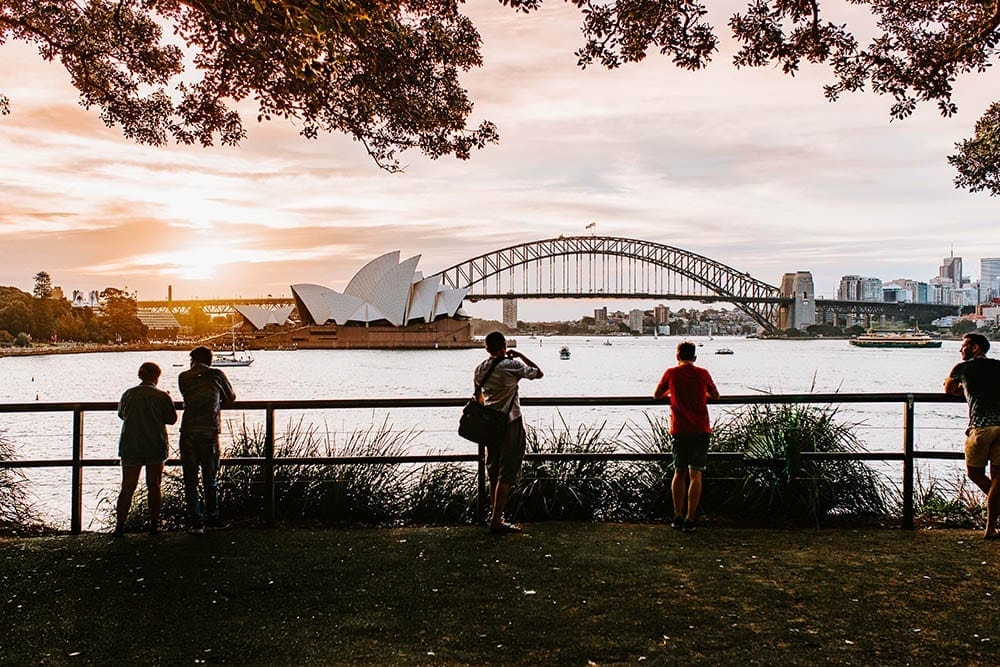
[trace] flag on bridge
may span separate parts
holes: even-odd
[[[594,229],[596,226],[596,222],[592,222],[586,226],[586,229]]]

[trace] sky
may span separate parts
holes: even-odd
[[[524,242],[590,232],[653,241],[703,254],[776,286],[788,271],[811,270],[818,295],[832,297],[842,274],[928,280],[950,252],[963,257],[966,275],[978,280],[980,257],[1000,257],[997,199],[954,189],[947,159],[1000,89],[997,71],[957,82],[958,116],[944,120],[930,104],[905,121],[889,121],[890,99],[858,93],[831,104],[821,94],[830,72],[808,66],[793,79],[772,68],[736,71],[724,23],[737,2],[715,3],[709,18],[724,40],[708,70],[680,72],[659,54],[614,71],[578,68],[573,53],[582,43],[577,9],[552,1],[536,14],[519,14],[488,0],[474,0],[465,7],[482,34],[485,65],[462,78],[476,104],[470,127],[487,118],[498,125],[502,140],[464,161],[406,153],[403,174],[384,173],[350,138],[332,135],[307,141],[289,121],[256,124],[253,112],[244,115],[249,137],[238,147],[150,147],[133,144],[81,106],[62,66],[44,62],[26,45],[11,42],[1,47],[0,88],[11,98],[11,114],[0,119],[0,283],[31,291],[34,274],[44,269],[66,293],[114,286],[136,291],[140,299],[164,299],[170,284],[175,298],[289,295],[288,285],[308,281],[341,290],[360,267],[385,251],[421,256],[419,269],[428,275],[485,252]],[[520,319],[554,319],[589,314],[599,304],[620,310],[644,304],[521,301]],[[473,315],[499,319],[500,304],[486,302],[466,305]]]

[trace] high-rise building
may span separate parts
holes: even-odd
[[[981,258],[980,263],[981,275],[980,282],[979,299],[980,303],[988,303],[991,299],[1000,297],[1000,258]]]
[[[604,307],[594,309],[594,316],[595,324],[601,325],[606,323],[608,318],[607,308]]]
[[[644,312],[640,309],[632,309],[629,314],[629,329],[641,333],[643,329]]]
[[[858,301],[879,302],[883,301],[883,285],[881,279],[856,275],[847,275],[842,277],[836,293],[838,300],[847,301]]]
[[[502,300],[502,320],[504,325],[511,329],[516,329],[518,325],[517,322],[517,300],[513,297],[504,297]]]
[[[669,322],[670,312],[670,308],[662,304],[660,304],[654,307],[654,319],[656,324],[665,324]]]
[[[943,264],[939,268],[939,278],[946,279],[950,279],[955,287],[959,288],[963,285],[962,266],[962,258],[953,256],[953,251],[950,256],[942,260]]]

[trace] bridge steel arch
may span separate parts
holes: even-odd
[[[565,236],[519,244],[490,252],[457,264],[440,272],[444,283],[455,288],[469,288],[469,299],[530,298],[640,297],[650,298],[731,302],[768,331],[776,331],[778,307],[783,301],[778,288],[710,258],[679,248],[649,241],[596,235],[592,236]],[[647,281],[661,284],[670,273],[700,287],[700,291],[639,290],[609,291],[607,271],[596,282],[592,273],[586,276],[587,285],[581,285],[580,277],[586,273],[583,259],[599,256],[627,261],[630,272],[636,262],[661,274]],[[513,288],[515,269],[522,269],[520,289]],[[527,277],[532,266],[536,269],[534,283]],[[542,289],[540,282],[547,277],[550,289]],[[501,276],[507,276],[507,286],[501,287]],[[498,289],[487,291],[491,281]],[[560,266],[544,265],[559,260]],[[559,276],[552,274],[558,268]]]

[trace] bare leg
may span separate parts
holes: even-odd
[[[702,492],[702,471],[693,469],[689,469],[690,482],[687,492],[687,512],[686,521],[694,521]]]
[[[159,519],[162,503],[161,481],[164,467],[163,464],[146,466],[146,480],[150,526],[151,530],[157,529],[159,525]]]
[[[503,522],[503,512],[510,493],[511,485],[503,482],[498,482],[494,487],[494,492],[490,527],[500,527]]]
[[[985,474],[985,467],[967,467],[967,477],[976,484],[984,493],[989,494],[991,486],[991,479]]]
[[[122,467],[122,484],[116,507],[116,532],[123,531],[131,505],[132,499],[138,483],[139,474],[141,469],[140,467]]]
[[[1000,466],[996,465],[991,465],[991,483],[987,498],[987,520],[985,536],[990,539],[995,539],[998,534],[998,521],[1000,521]]]
[[[671,489],[673,505],[673,512],[674,516],[683,518],[685,515],[685,501],[687,497],[688,475],[688,471],[675,469],[671,485]]]

